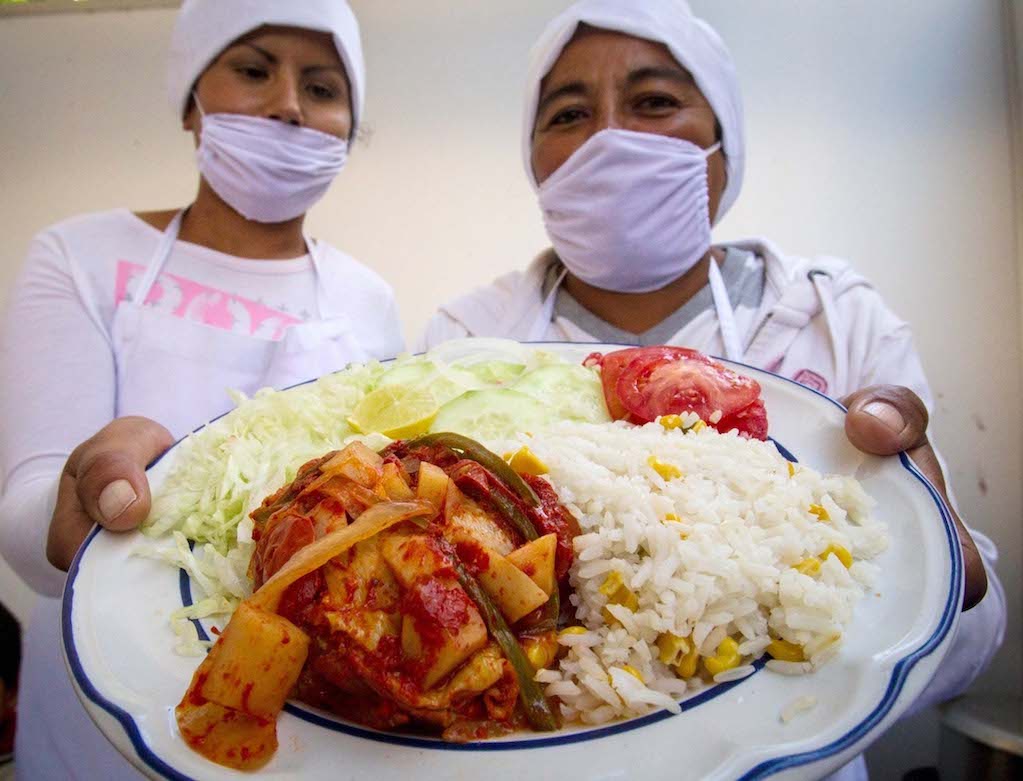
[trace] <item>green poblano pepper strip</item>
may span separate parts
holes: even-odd
[[[486,592],[465,568],[455,555],[451,555],[455,571],[461,585],[480,610],[489,631],[512,666],[519,684],[519,695],[526,717],[533,729],[540,731],[552,731],[558,729],[557,719],[539,685],[533,678],[533,668],[514,634],[508,626],[503,616]]]
[[[533,506],[539,506],[539,499],[528,484],[501,458],[478,442],[466,436],[450,432],[441,432],[422,436],[409,442],[410,448],[419,445],[439,445],[448,447],[458,452],[464,457],[477,462],[495,474]],[[508,499],[498,491],[493,491],[489,497],[497,509],[527,541],[535,540],[540,536],[532,522],[513,501]],[[557,629],[560,610],[560,597],[556,587],[544,609],[544,618],[539,627]]]
[[[458,452],[464,457],[476,462],[488,469],[501,479],[530,506],[535,507],[541,505],[538,498],[531,488],[502,458],[471,438],[451,432],[432,433],[407,442],[410,447],[421,445],[442,445]]]
[[[526,516],[516,504],[498,491],[492,491],[488,497],[505,519],[509,521],[527,541],[538,539],[539,535],[531,520]]]
[[[521,510],[517,505],[499,492],[493,491],[489,497],[502,515],[529,541],[538,539],[539,535],[532,522]],[[545,607],[544,618],[536,628],[548,628],[556,630],[560,611],[560,600],[557,586],[555,587]]]

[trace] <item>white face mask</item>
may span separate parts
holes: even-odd
[[[216,193],[246,219],[266,223],[282,222],[302,215],[321,198],[346,162],[348,145],[346,141],[314,129],[294,126],[282,121],[246,115],[225,113],[204,114],[200,106],[202,129],[197,156],[198,170]]]
[[[717,144],[705,150],[692,143],[667,136],[607,128],[593,135],[539,186],[539,200],[547,231],[556,253],[571,273],[592,286],[617,292],[642,293],[660,289],[694,267],[710,248],[709,200],[706,158],[721,146]]]

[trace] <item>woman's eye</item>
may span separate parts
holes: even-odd
[[[570,108],[557,112],[548,123],[548,126],[565,125],[578,121],[584,117],[584,113],[581,109],[575,108]]]
[[[267,72],[265,68],[249,65],[251,66],[239,66],[235,69],[237,73],[247,79],[254,80],[261,80],[267,78]]]
[[[330,85],[319,83],[315,83],[307,86],[308,93],[313,97],[320,100],[333,100],[337,98],[339,93],[337,89]]]
[[[641,98],[635,103],[640,110],[659,112],[675,109],[681,106],[680,102],[674,97],[667,95],[649,95]]]

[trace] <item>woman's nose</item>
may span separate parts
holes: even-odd
[[[297,80],[287,75],[281,74],[274,81],[266,110],[266,117],[298,126],[303,125],[303,117],[300,99],[299,100],[300,90]]]
[[[624,120],[617,105],[613,104],[609,104],[602,107],[597,113],[594,125],[594,132],[597,132],[608,129],[622,129]]]

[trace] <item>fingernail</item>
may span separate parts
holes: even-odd
[[[107,485],[100,494],[98,502],[99,510],[105,521],[110,522],[117,518],[137,500],[137,496],[130,482],[124,479],[119,479]]]
[[[876,418],[892,431],[896,433],[901,433],[905,427],[905,421],[902,415],[897,408],[890,404],[882,401],[873,401],[861,407],[861,411]]]

